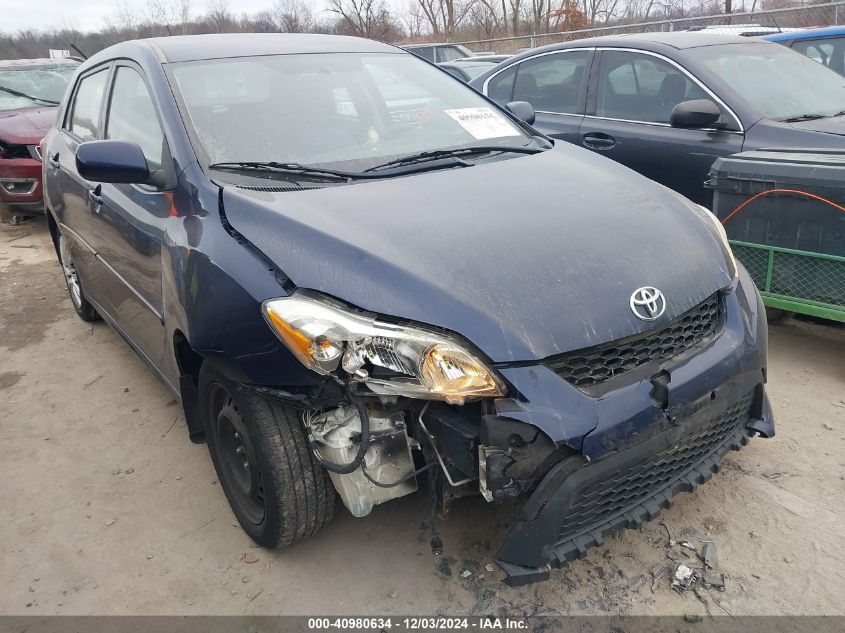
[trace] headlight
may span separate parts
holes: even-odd
[[[315,372],[326,375],[339,369],[364,382],[376,393],[430,399],[441,399],[453,404],[463,404],[467,398],[504,396],[503,384],[489,369],[457,340],[422,328],[379,322],[375,315],[354,312],[329,299],[297,293],[290,297],[270,300],[264,302],[263,311],[270,325],[299,361]]]
[[[684,196],[672,190],[667,188],[672,194],[680,200],[702,220],[720,242],[723,251],[727,262],[730,276],[732,280],[737,278],[738,274],[737,262],[730,246],[726,232],[723,226],[716,216],[706,208],[691,201]]]
[[[737,263],[728,240],[724,227],[716,216],[703,206],[690,203],[696,212],[703,221],[711,226],[716,236],[720,240],[725,257],[727,261],[730,275],[732,280],[737,278],[738,272]]]

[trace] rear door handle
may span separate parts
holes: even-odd
[[[60,167],[59,158],[59,153],[55,153],[55,154],[49,157],[48,161],[51,167],[58,169]]]
[[[598,151],[607,150],[613,148],[616,144],[616,140],[611,136],[600,133],[593,134],[585,134],[581,143],[587,148]]]
[[[103,204],[103,199],[101,196],[101,185],[97,184],[95,187],[88,189],[88,197],[92,204],[92,211],[98,214]]]

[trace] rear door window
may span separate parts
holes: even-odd
[[[434,53],[434,49],[431,47],[421,47],[417,48],[409,49],[412,53],[429,61],[435,62]]]
[[[444,46],[437,49],[438,63],[449,62],[459,59],[462,59],[466,57],[459,49],[453,46]]]
[[[535,110],[542,112],[573,114],[579,113],[580,95],[587,79],[587,72],[591,51],[572,51],[539,56],[525,61],[518,65],[513,96],[513,101],[525,101],[531,103]]]
[[[68,128],[73,134],[83,141],[93,140],[97,138],[100,122],[100,113],[108,75],[108,69],[104,69],[93,74],[82,78],[77,89],[72,107],[72,113]]]
[[[792,48],[797,51],[818,62],[832,69],[841,74],[845,74],[845,38],[824,38],[826,39],[800,40],[794,42]]]

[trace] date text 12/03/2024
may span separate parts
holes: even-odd
[[[459,617],[455,618],[443,617],[406,617],[402,618],[360,617],[342,617],[338,618],[308,618],[308,629],[316,631],[341,630],[362,631],[373,630],[377,631],[395,629],[414,631],[435,630],[524,630],[528,628],[527,621],[519,619],[492,617],[481,617],[473,618]]]

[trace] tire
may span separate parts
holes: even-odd
[[[86,300],[80,277],[73,263],[70,250],[67,246],[67,241],[65,237],[59,234],[59,261],[62,268],[71,302],[77,314],[83,321],[90,322],[98,321],[100,317],[95,308]]]
[[[200,413],[209,450],[218,478],[232,510],[242,527],[255,542],[266,547],[286,547],[315,534],[332,521],[334,511],[335,492],[328,474],[315,458],[296,410],[272,399],[266,398],[231,381],[206,362],[202,365],[199,376]]]
[[[794,312],[776,308],[767,307],[766,310],[767,321],[770,323],[782,323],[794,317],[796,313]]]

